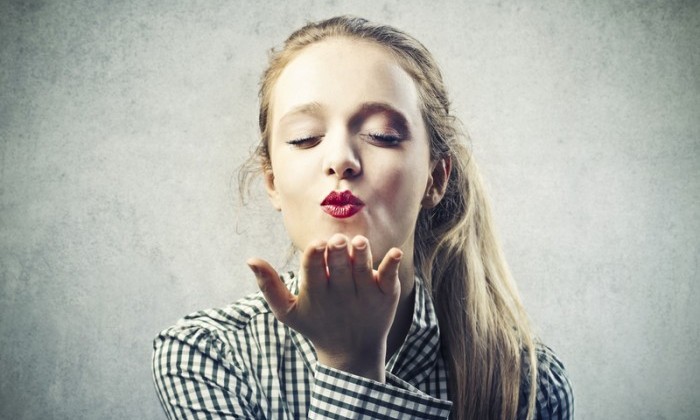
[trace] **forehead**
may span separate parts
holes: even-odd
[[[369,102],[388,103],[412,119],[420,118],[418,93],[414,81],[400,65],[388,49],[373,42],[346,38],[332,38],[307,46],[293,58],[282,71],[273,89],[271,108],[273,122],[278,120],[288,111],[305,104],[316,103],[333,112],[350,112],[360,104]]]

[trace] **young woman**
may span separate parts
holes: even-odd
[[[289,37],[283,48],[273,54],[261,83],[259,123],[262,137],[256,153],[242,172],[243,185],[256,170],[261,172],[272,205],[280,211],[294,247],[301,252],[299,273],[283,278],[267,262],[253,257],[248,261],[262,292],[224,308],[193,313],[155,339],[154,377],[161,401],[169,418],[357,418],[566,419],[573,418],[573,395],[564,368],[548,347],[536,342],[493,231],[490,211],[475,163],[453,118],[439,68],[425,47],[406,33],[357,18],[338,17],[304,26]]]

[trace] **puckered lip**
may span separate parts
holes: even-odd
[[[341,206],[348,205],[359,206],[363,206],[364,202],[360,199],[352,194],[349,190],[346,190],[341,192],[333,191],[330,192],[321,203],[321,206]]]
[[[325,199],[321,202],[321,206],[324,212],[337,219],[342,219],[351,217],[361,211],[364,206],[364,202],[360,199],[352,194],[349,190],[346,190],[341,192],[333,191],[327,195]]]

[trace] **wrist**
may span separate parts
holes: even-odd
[[[380,351],[358,354],[358,355],[330,353],[317,350],[317,355],[319,363],[331,368],[343,371],[358,376],[377,381],[384,384],[386,380],[385,369],[385,351]]]

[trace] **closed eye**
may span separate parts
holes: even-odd
[[[371,132],[364,135],[370,140],[370,141],[381,146],[393,146],[397,145],[404,140],[402,136],[392,134],[376,133]]]
[[[309,148],[314,146],[318,144],[321,140],[323,136],[310,136],[288,140],[285,142],[289,145],[298,148]]]

